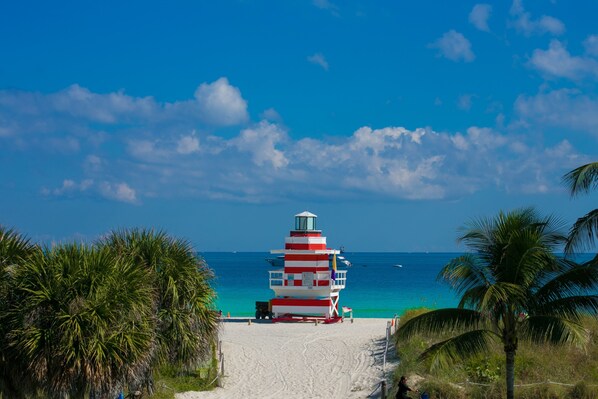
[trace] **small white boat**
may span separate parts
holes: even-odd
[[[401,264],[396,264],[392,267],[401,268],[404,266]]]

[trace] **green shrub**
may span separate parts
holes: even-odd
[[[501,377],[501,366],[491,359],[487,358],[476,358],[469,361],[465,369],[468,375],[469,380],[478,383],[492,383],[498,381]]]

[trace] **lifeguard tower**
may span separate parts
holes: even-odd
[[[336,270],[336,256],[340,250],[326,248],[326,237],[322,236],[322,232],[316,229],[316,215],[306,211],[295,215],[295,227],[285,239],[285,249],[271,251],[272,254],[284,254],[284,270],[270,271],[270,287],[274,292],[275,296],[271,301],[271,309],[273,316],[273,321],[298,321],[310,319],[321,319],[325,322],[335,322],[341,320],[339,313],[339,295],[341,290],[345,288],[347,271]]]

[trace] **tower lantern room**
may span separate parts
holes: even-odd
[[[306,211],[295,215],[295,231],[316,231],[316,221],[317,215]]]

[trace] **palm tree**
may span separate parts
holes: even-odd
[[[153,287],[145,271],[129,261],[117,257],[106,248],[91,248],[83,245],[69,244],[36,252],[15,271],[14,288],[17,301],[7,316],[8,336],[8,347],[12,353],[18,353],[25,363],[28,371],[46,397],[53,398],[115,397],[125,385],[137,383],[149,368],[155,342],[156,322],[152,305]]]
[[[14,274],[19,265],[25,262],[38,248],[27,239],[14,230],[0,226],[0,397],[21,398],[30,386],[27,382],[27,374],[18,357],[8,349],[7,336],[9,332],[7,320],[8,313],[15,301],[13,290]]]
[[[570,230],[569,238],[565,250],[566,253],[571,253],[575,250],[582,250],[591,248],[598,234],[598,209],[594,209],[582,217],[577,220]],[[588,193],[591,189],[598,187],[598,162],[593,162],[581,166],[569,172],[563,178],[564,182],[569,188],[572,196],[584,193]]]
[[[473,221],[465,227],[463,235],[458,239],[474,252],[456,258],[443,268],[439,275],[439,279],[445,280],[462,296],[457,308],[433,310],[407,321],[397,332],[397,339],[407,339],[417,333],[448,333],[451,337],[435,344],[425,350],[421,357],[430,361],[431,367],[447,365],[459,359],[486,351],[493,341],[502,344],[505,353],[507,398],[512,399],[514,395],[514,367],[519,341],[523,339],[538,343],[560,344],[568,342],[582,344],[587,338],[579,319],[587,312],[598,313],[598,296],[588,293],[598,285],[598,269],[587,265],[581,266],[555,256],[554,252],[564,243],[565,237],[559,233],[558,225],[553,218],[542,218],[531,208],[500,214],[496,218]]]
[[[113,232],[98,244],[107,247],[123,258],[130,259],[152,276],[156,288],[155,303],[158,318],[157,333],[158,345],[153,361],[154,365],[170,364],[183,368],[196,366],[198,362],[207,358],[218,335],[218,318],[214,308],[215,293],[210,284],[213,274],[206,264],[196,253],[190,243],[184,240],[171,238],[165,232],[142,229],[133,229]],[[148,383],[151,390],[151,376],[147,375]]]

